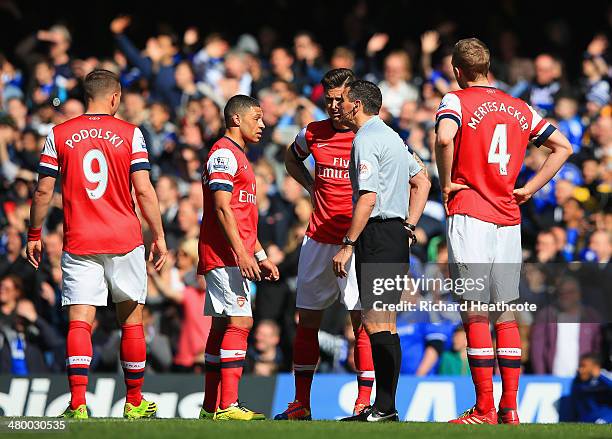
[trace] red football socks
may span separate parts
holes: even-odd
[[[220,394],[219,389],[221,377],[220,372],[220,351],[223,338],[223,331],[218,331],[211,327],[205,350],[205,391],[203,407],[208,413],[213,413],[218,409]]]
[[[306,328],[298,325],[294,341],[293,352],[294,373],[295,385],[295,399],[302,403],[305,407],[310,408],[310,395],[313,378],[319,359],[319,354],[318,329]]]
[[[495,325],[497,344],[497,356],[502,382],[502,394],[499,406],[505,409],[517,409],[517,396],[521,366],[521,342],[519,330],[516,321],[509,321],[507,322],[499,323]]]
[[[69,321],[66,349],[66,361],[67,373],[71,395],[70,408],[75,410],[79,405],[86,404],[86,397],[85,397],[88,381],[88,371],[92,356],[91,325],[84,321]]]
[[[239,382],[242,374],[247,345],[247,341],[249,333],[249,329],[244,328],[232,325],[228,325],[223,336],[220,349],[221,387],[220,408],[225,409],[231,405],[238,401],[238,394]]]
[[[142,400],[142,395],[141,391],[144,380],[144,374],[146,362],[146,345],[143,326],[142,324],[124,324],[122,327],[122,332],[120,352],[121,365],[123,369],[126,388],[126,402],[138,407]]]
[[[358,392],[357,403],[362,403],[369,405],[375,377],[371,346],[369,337],[362,325],[355,333],[355,337],[354,360],[357,371]]]
[[[487,413],[494,407],[493,390],[493,383],[492,379],[494,364],[494,355],[488,318],[481,316],[471,316],[465,326],[467,338],[467,351],[469,364],[476,394],[476,409],[478,413]]]

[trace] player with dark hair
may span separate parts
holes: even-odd
[[[487,79],[490,63],[489,50],[479,39],[471,38],[459,41],[455,46],[452,57],[453,70],[461,90],[445,94],[436,115],[436,155],[445,208],[448,216],[447,237],[451,274],[455,279],[480,278],[486,282],[485,288],[466,291],[459,298],[468,303],[507,303],[519,298],[519,284],[522,255],[519,207],[552,178],[571,154],[573,149],[567,139],[527,104],[491,86]],[[461,424],[518,424],[517,395],[521,363],[521,341],[518,327],[512,311],[490,313],[469,307],[462,317],[468,342],[467,354],[476,393],[476,405],[451,422]],[[514,189],[529,141],[537,146],[544,145],[553,150],[535,176],[523,188]],[[503,389],[498,413],[494,406],[492,378],[495,360],[490,329],[491,320],[495,324],[497,355]]]
[[[233,420],[264,420],[264,415],[248,409],[238,401],[238,389],[246,354],[248,336],[253,324],[250,281],[279,280],[278,269],[268,258],[257,238],[258,211],[256,203],[256,186],[254,173],[245,153],[248,143],[258,143],[264,127],[263,113],[258,101],[249,96],[236,95],[227,102],[224,112],[226,127],[225,136],[216,142],[209,152],[203,177],[204,212],[200,233],[198,273],[205,275],[207,287],[205,315],[212,316],[213,322],[205,349],[205,393],[200,419]]]
[[[352,210],[352,192],[348,169],[354,133],[339,121],[339,104],[344,86],[356,78],[351,70],[342,68],[328,71],[321,81],[324,91],[328,119],[311,123],[299,133],[285,155],[286,170],[311,194],[314,208],[301,249],[298,268],[296,305],[299,317],[293,352],[295,383],[295,399],[282,414],[277,415],[275,419],[311,419],[310,402],[310,393],[313,377],[319,358],[318,334],[324,310],[333,304],[338,297],[350,313],[355,339],[355,364],[357,369],[358,394],[353,413],[359,413],[365,407],[369,405],[374,376],[369,339],[361,324],[361,309],[355,274],[354,264],[351,260],[348,277],[336,278],[330,263],[339,248],[351,222]],[[303,163],[311,154],[315,161],[315,175],[314,180]]]
[[[86,419],[88,415],[85,397],[92,354],[91,333],[97,306],[106,307],[109,289],[115,303],[122,332],[120,354],[127,390],[124,417],[132,419],[153,417],[157,410],[156,404],[143,399],[141,391],[146,361],[146,346],[142,320],[142,313],[147,293],[147,275],[141,225],[135,212],[131,194],[133,186],[140,209],[152,232],[153,238],[149,259],[158,256],[154,267],[160,271],[165,261],[167,252],[157,196],[149,178],[150,165],[144,138],[138,127],[113,117],[119,107],[121,92],[119,78],[108,70],[94,70],[85,77],[84,87],[87,103],[87,113],[54,127],[46,139],[38,170],[40,177],[31,208],[27,252],[30,263],[38,269],[42,252],[41,230],[51,202],[57,176],[62,175],[62,200],[64,216],[64,243],[62,259],[62,305],[68,308],[69,325],[66,346],[66,364],[71,396],[70,405],[61,416],[67,418]]]

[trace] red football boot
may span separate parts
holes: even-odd
[[[466,411],[456,419],[450,420],[449,423],[458,424],[470,425],[489,424],[498,424],[497,413],[493,407],[489,412],[483,414],[477,413],[475,407],[473,407]]]
[[[516,425],[520,424],[517,410],[513,409],[508,409],[500,408],[497,413],[498,419],[498,424],[511,424]]]

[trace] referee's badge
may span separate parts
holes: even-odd
[[[361,160],[359,164],[359,180],[362,181],[368,180],[370,178],[372,171],[372,166],[370,162],[365,160]]]

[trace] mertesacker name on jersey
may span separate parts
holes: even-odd
[[[99,139],[106,140],[114,146],[118,147],[122,145],[124,141],[121,137],[109,130],[104,131],[99,128],[93,128],[86,130],[84,129],[73,133],[64,143],[72,149],[78,143],[89,138],[94,139]]]
[[[524,131],[528,129],[529,125],[525,116],[521,112],[511,105],[505,105],[504,103],[495,101],[488,101],[481,104],[473,113],[473,115],[467,125],[471,128],[476,129],[478,125],[485,115],[491,112],[504,112],[510,115],[519,121],[522,130]]]

